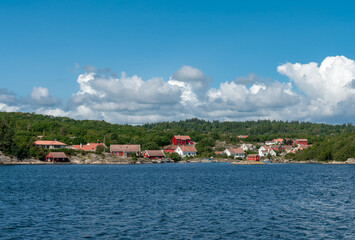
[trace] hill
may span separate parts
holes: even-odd
[[[350,124],[337,125],[321,124],[306,122],[290,121],[292,122],[261,120],[257,121],[235,122],[208,121],[197,119],[191,119],[182,121],[170,122],[163,122],[138,126],[112,124],[104,121],[86,120],[76,120],[65,117],[55,117],[29,113],[10,113],[0,112],[0,151],[10,155],[19,156],[20,158],[27,157],[29,150],[36,139],[51,140],[55,139],[69,145],[76,144],[101,141],[106,143],[106,145],[115,144],[141,144],[143,149],[159,149],[171,143],[172,136],[177,134],[186,135],[190,135],[194,142],[198,142],[196,147],[201,156],[213,154],[216,140],[223,141],[232,144],[237,144],[237,135],[249,135],[245,142],[257,142],[274,139],[278,137],[287,138],[307,138],[311,144],[320,143],[326,140],[344,134],[355,132],[355,127]]]

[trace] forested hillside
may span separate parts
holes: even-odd
[[[31,147],[36,139],[40,138],[44,140],[57,140],[69,144],[67,145],[101,141],[106,143],[107,147],[111,144],[141,144],[143,149],[161,149],[162,147],[170,144],[172,136],[177,134],[186,135],[190,135],[193,141],[198,142],[196,147],[200,155],[208,155],[213,153],[216,140],[224,141],[228,143],[237,144],[237,135],[248,135],[249,137],[243,141],[247,142],[258,142],[267,140],[271,140],[278,137],[285,138],[307,138],[311,144],[324,141],[326,139],[338,136],[342,134],[351,133],[355,132],[355,127],[350,124],[337,125],[319,124],[293,121],[289,122],[263,120],[257,121],[235,122],[223,122],[215,121],[211,122],[197,119],[191,119],[183,121],[173,122],[163,122],[138,126],[111,124],[104,121],[82,120],[76,120],[64,117],[56,117],[27,113],[8,113],[0,112],[0,150],[8,154],[25,157]]]
[[[316,143],[310,148],[308,148],[302,151],[297,152],[294,158],[296,160],[310,160],[312,159],[320,161],[328,161],[332,160],[339,161],[344,161],[350,158],[355,158],[355,132],[344,134],[338,136],[330,137],[326,138],[323,142]]]

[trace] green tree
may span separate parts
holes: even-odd
[[[13,128],[10,124],[10,118],[6,117],[0,122],[0,151],[4,152],[3,153],[8,155],[11,154],[15,144],[14,145],[14,140],[15,132]]]

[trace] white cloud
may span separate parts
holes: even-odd
[[[16,106],[10,106],[6,104],[2,103],[0,103],[0,111],[5,112],[15,112],[20,111],[20,107]]]
[[[354,99],[355,89],[351,86],[355,78],[355,63],[354,61],[343,56],[336,56],[334,57],[326,57],[319,67],[318,64],[313,62],[306,64],[294,63],[296,64],[287,63],[282,65],[277,68],[278,72],[290,78],[290,79],[300,91],[306,95],[305,99],[306,103],[305,107],[309,113],[310,119],[325,116],[331,117],[338,114],[340,118],[345,112],[348,114],[355,115],[355,108],[348,105],[350,100],[350,102],[354,107],[355,103],[351,99]]]
[[[7,89],[0,89],[0,103],[14,103],[16,101],[15,96],[12,92],[11,94]]]
[[[43,87],[35,87],[37,86],[33,87],[33,88],[29,98],[29,103],[33,105],[44,106],[53,106],[60,103],[61,102],[57,99],[52,97],[51,96],[48,89]]]
[[[0,111],[30,111],[56,116],[67,116],[79,119],[103,119],[110,122],[138,124],[152,122],[178,120],[195,117],[212,120],[253,120],[264,119],[287,120],[299,120],[336,123],[353,122],[355,117],[355,62],[343,56],[328,57],[319,65],[313,62],[304,64],[296,63],[288,63],[280,65],[277,69],[279,73],[288,77],[289,81],[283,82],[257,77],[255,74],[220,83],[219,87],[208,89],[212,79],[206,77],[201,70],[188,66],[184,66],[174,73],[167,82],[158,77],[145,80],[136,75],[128,76],[123,72],[119,78],[109,70],[102,70],[90,67],[87,72],[79,75],[77,80],[80,90],[72,95],[71,99],[64,108],[60,108],[58,99],[51,97],[48,89],[43,87],[34,87],[29,97],[23,101],[18,101],[13,94],[4,89],[0,90]]]
[[[171,80],[174,80],[187,83],[196,91],[204,90],[208,88],[212,81],[212,78],[210,78],[206,77],[204,73],[200,70],[196,68],[194,68],[190,66],[183,66],[176,72],[172,74]]]

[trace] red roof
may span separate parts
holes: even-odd
[[[37,145],[61,145],[65,146],[67,144],[57,141],[52,141],[38,140],[40,141],[35,141],[34,144]]]
[[[247,135],[240,135],[236,137],[240,138],[247,138],[249,136]]]
[[[96,147],[99,145],[101,145],[105,147],[106,149],[106,146],[102,143],[89,143],[86,145],[73,145],[72,147],[79,150],[88,151],[96,151]]]
[[[305,141],[309,141],[306,139],[296,139],[296,141],[300,141],[304,142]]]
[[[165,146],[164,149],[167,150],[175,150],[177,147],[177,145],[168,145],[170,146]]]
[[[190,146],[179,146],[182,151],[185,152],[196,152],[198,151],[194,148],[196,147]]]
[[[223,153],[223,151],[215,151],[215,154],[218,155],[222,155]]]
[[[110,151],[113,152],[140,152],[141,148],[140,150],[140,145],[111,145],[110,147]]]
[[[46,157],[61,158],[68,158],[64,152],[49,152]]]
[[[174,138],[181,140],[186,140],[191,139],[189,136],[185,135],[175,135]]]
[[[145,151],[149,157],[165,157],[165,155],[162,150],[145,150]]]
[[[240,154],[244,153],[244,150],[242,148],[238,148],[236,149],[228,149],[231,154]]]

